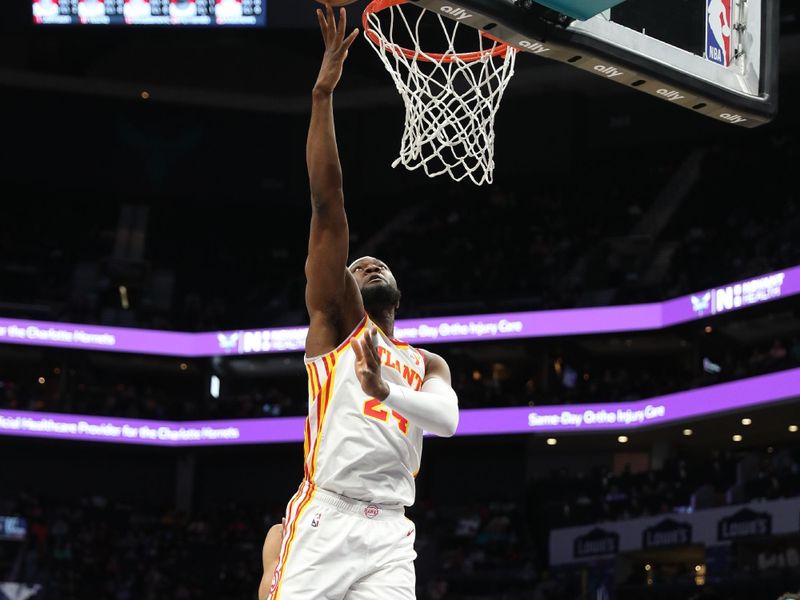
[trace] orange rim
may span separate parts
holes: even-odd
[[[509,49],[509,45],[485,32],[480,31],[481,35],[498,44],[494,48],[490,49],[466,53],[444,54],[428,53],[424,54],[395,44],[387,44],[383,47],[389,52],[401,55],[409,59],[427,62],[450,63],[458,60],[466,63],[478,61],[485,57],[505,56]],[[365,34],[376,46],[382,46],[381,37],[370,27],[369,15],[407,3],[409,0],[373,0],[365,9],[362,18],[362,23]]]

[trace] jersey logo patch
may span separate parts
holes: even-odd
[[[279,570],[276,565],[275,571],[274,569],[269,592],[271,597],[274,592],[279,582]]]

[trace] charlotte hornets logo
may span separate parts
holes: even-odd
[[[711,301],[712,297],[712,293],[710,291],[705,294],[701,296],[692,295],[691,298],[692,308],[694,312],[701,316],[705,314],[705,312],[710,310]]]
[[[217,337],[220,349],[224,350],[227,354],[236,348],[238,343],[239,335],[237,331],[229,335],[225,335],[224,333],[218,333]]]

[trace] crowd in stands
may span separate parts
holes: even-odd
[[[242,391],[234,391],[212,398],[207,388],[200,389],[199,386],[142,382],[142,377],[122,382],[88,381],[79,376],[66,377],[67,383],[61,384],[56,376],[52,385],[46,380],[41,384],[36,377],[29,377],[21,381],[17,378],[4,375],[0,381],[0,409],[121,417],[135,419],[176,420],[185,421],[306,415],[307,411],[305,383],[300,376],[285,381],[251,384]],[[294,392],[291,396],[286,387]]]
[[[720,284],[754,277],[783,268],[800,264],[800,248],[795,233],[800,225],[800,210],[797,203],[786,198],[766,199],[763,204],[759,200],[757,209],[748,201],[734,203],[718,192],[718,182],[713,178],[702,177],[666,231],[666,236],[679,242],[665,278],[668,284],[665,288],[668,297],[710,288]],[[781,166],[770,161],[761,162],[764,155],[785,156],[793,160],[800,158],[800,147],[797,140],[782,136],[775,136],[765,151],[757,147],[743,148],[737,159],[757,162],[763,166],[758,175],[764,179],[743,177],[737,186],[737,194],[754,202],[763,196],[764,182],[782,177]],[[714,147],[707,156],[703,168],[712,172],[723,169],[729,157],[723,147]]]
[[[27,520],[29,533],[26,543],[18,549],[21,554],[11,575],[15,581],[44,585],[36,600],[128,600],[173,598],[179,600],[239,600],[253,597],[261,575],[261,544],[270,525],[279,521],[284,509],[277,506],[265,511],[228,504],[190,514],[115,501],[97,495],[68,502],[49,500],[26,494],[12,498],[0,498],[0,513],[22,516]],[[415,506],[408,514],[418,525],[417,552],[418,597],[422,600],[438,600],[460,598],[514,598],[531,600],[538,574],[519,508],[514,502],[498,502],[483,506]],[[515,590],[529,590],[525,595],[514,595]]]
[[[649,355],[643,358],[599,359],[580,352],[577,347],[562,349],[549,360],[542,353],[488,364],[456,353],[450,360],[453,383],[462,409],[475,408],[634,401],[800,366],[800,338],[795,337],[739,347],[736,352],[729,350],[717,363],[706,357],[697,357],[690,363],[670,357],[655,361]],[[0,409],[173,420],[231,419],[306,415],[307,408],[307,381],[300,367],[284,375],[254,378],[223,377],[218,398],[211,397],[206,375],[179,371],[171,376],[153,376],[144,371],[107,369],[86,365],[45,369],[35,364],[0,370]]]
[[[462,407],[515,406],[529,405],[580,404],[592,402],[618,402],[633,401],[792,368],[800,365],[800,338],[778,339],[769,342],[729,351],[716,363],[705,356],[689,363],[678,361],[671,357],[627,357],[622,360],[606,361],[574,351],[557,355],[548,366],[546,377],[531,364],[510,365],[500,362],[487,366],[468,368],[457,362],[454,370],[454,384]]]
[[[36,600],[80,600],[87,598],[126,600],[173,598],[184,600],[214,598],[235,600],[254,597],[260,576],[260,550],[268,525],[278,521],[282,510],[278,508],[267,514],[255,513],[229,504],[203,513],[188,515],[172,510],[161,510],[112,501],[100,496],[77,499],[73,502],[50,502],[25,494],[21,498],[7,499],[3,507],[5,514],[19,514],[28,520],[29,535],[15,580],[43,584],[44,588]]]
[[[758,469],[758,476],[744,483],[744,499],[749,500],[769,500],[800,495],[800,453],[796,451],[776,454],[772,453],[761,454]]]
[[[28,538],[18,546],[8,577],[15,581],[44,585],[36,600],[80,600],[87,598],[122,600],[173,598],[184,600],[252,598],[260,575],[260,547],[268,527],[279,520],[284,508],[277,504],[266,509],[231,502],[197,509],[190,514],[135,502],[114,501],[100,495],[66,501],[26,494],[0,496],[0,514],[22,516],[27,520]],[[407,513],[417,526],[417,597],[423,600],[567,600],[577,581],[566,580],[560,572],[548,572],[545,555],[548,532],[552,528],[684,511],[692,505],[692,492],[701,486],[713,486],[719,506],[728,503],[728,491],[737,481],[737,464],[745,455],[717,451],[708,462],[697,458],[672,458],[661,469],[634,473],[627,469],[615,474],[599,468],[583,474],[559,470],[533,480],[520,498],[456,503],[423,498]],[[796,447],[760,450],[760,469],[747,485],[746,501],[772,499],[800,494],[800,453]],[[757,559],[760,570],[776,567],[769,561],[795,560],[788,541],[778,549],[766,548]]]
[[[570,182],[525,179],[489,189],[422,187],[399,203],[353,197],[350,219],[352,253],[381,256],[392,267],[403,293],[401,317],[614,304],[661,300],[800,264],[800,246],[794,233],[800,225],[800,212],[790,196],[761,197],[761,179],[746,176],[737,185],[737,195],[754,201],[731,202],[729,195],[717,193],[718,181],[730,179],[729,148],[703,148],[699,168],[703,174],[670,212],[661,193],[674,177],[690,177],[671,153],[649,152],[627,156],[628,171],[639,175],[611,186],[597,186],[592,173]],[[3,285],[0,289],[0,312],[3,316],[167,329],[208,330],[303,324],[303,297],[308,209],[305,202],[275,202],[259,207],[229,202],[224,210],[193,205],[192,228],[185,227],[186,207],[165,203],[150,206],[142,229],[118,230],[119,205],[76,211],[74,205],[15,203],[0,226]],[[777,133],[764,144],[737,149],[737,160],[748,160],[760,177],[781,180],[780,166],[798,157],[797,141]],[[121,241],[140,235],[142,254],[138,259],[120,258]],[[601,173],[621,158],[604,157],[591,167]],[[123,307],[119,286],[125,287],[127,308]],[[369,202],[370,211],[357,210],[360,202]],[[663,223],[651,215],[667,213]]]
[[[770,447],[758,453],[759,468],[753,477],[743,480],[736,468],[744,454],[727,451],[715,451],[706,463],[673,456],[660,468],[634,472],[628,466],[620,473],[614,473],[606,468],[592,468],[582,472],[569,472],[564,469],[556,470],[537,479],[531,484],[530,497],[533,513],[548,518],[548,527],[563,527],[688,511],[745,502],[770,500],[800,495],[800,452],[796,447],[778,451]],[[704,486],[710,486],[711,493],[702,500],[702,507],[694,496]],[[743,487],[744,494],[734,493],[737,486]]]

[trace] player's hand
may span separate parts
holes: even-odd
[[[353,339],[352,344],[356,357],[355,370],[363,391],[371,397],[383,400],[389,395],[389,388],[381,375],[381,364],[377,349],[377,333],[376,329],[370,329],[362,340]]]
[[[347,21],[346,11],[343,7],[339,9],[339,19],[337,23],[332,7],[328,4],[324,13],[320,8],[316,11],[325,45],[325,52],[316,84],[314,90],[325,93],[331,94],[341,78],[344,62],[348,54],[348,50],[356,38],[359,32],[357,28],[345,37]]]

